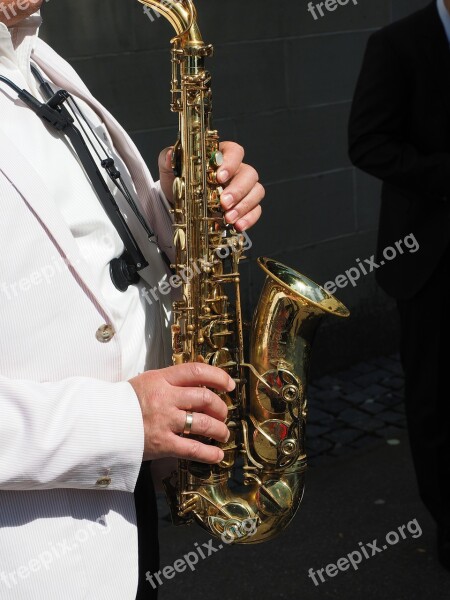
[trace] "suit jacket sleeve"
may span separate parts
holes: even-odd
[[[0,376],[0,490],[39,490],[57,488],[102,489],[97,482],[100,477],[109,476],[112,483],[105,489],[133,492],[141,465],[143,453],[143,426],[142,413],[134,390],[128,382],[111,383],[87,378],[73,378],[54,383],[38,383],[22,380],[12,380]]]
[[[369,40],[353,101],[349,125],[349,154],[352,161],[357,167],[386,182],[413,192],[429,196],[444,197],[450,194],[450,153],[435,153],[427,155],[421,152],[409,141],[408,130],[408,110],[410,99],[411,77],[408,65],[401,57],[391,43],[385,32],[381,31],[372,35]]]

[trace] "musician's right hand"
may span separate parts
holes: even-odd
[[[225,424],[228,414],[226,403],[216,394],[207,388],[230,392],[235,388],[235,381],[223,370],[203,363],[187,363],[158,370],[148,371],[129,380],[137,396],[142,410],[144,425],[144,450],[143,461],[167,457],[174,457],[212,464],[220,462],[225,454],[221,449],[187,437],[180,437],[186,422],[186,412],[190,410],[193,414],[191,434],[211,438],[219,442],[226,442],[229,437],[229,430]]]

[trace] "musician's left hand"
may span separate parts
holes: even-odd
[[[233,223],[238,231],[246,230],[255,224],[261,215],[261,208],[260,203],[265,195],[265,189],[259,182],[259,176],[256,170],[243,162],[244,156],[244,149],[236,143],[227,141],[220,144],[220,149],[224,157],[224,161],[218,172],[218,180],[224,189],[221,199],[222,206],[225,211],[225,216],[228,223]],[[160,178],[162,190],[171,203],[173,199],[172,188],[174,177],[171,165],[171,149],[166,149],[161,152],[159,159]]]

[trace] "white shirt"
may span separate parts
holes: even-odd
[[[124,248],[122,241],[103,209],[70,143],[65,136],[44,125],[32,111],[24,108],[23,118],[27,120],[26,134],[21,144],[24,153],[43,179],[51,194],[48,199],[62,215],[76,241],[81,254],[88,264],[114,319],[122,345],[123,379],[128,379],[145,370],[147,351],[145,328],[145,299],[140,293],[142,285],[130,286],[125,293],[118,290],[112,282],[109,271],[109,264],[112,259],[121,255]],[[10,30],[0,23],[0,74],[6,76],[21,88],[25,88],[40,100],[45,101],[39,93],[38,85],[30,69],[31,57],[41,20],[38,12]],[[106,129],[96,113],[83,101],[76,97],[77,103],[115,162],[132,195],[136,194],[127,168],[116,152]],[[6,134],[13,138],[17,136],[17,121],[2,121],[0,125]],[[116,199],[121,194],[110,180],[106,178],[109,188]],[[101,172],[98,158],[94,156]]]

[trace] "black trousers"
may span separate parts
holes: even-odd
[[[134,494],[137,518],[139,562],[139,582],[136,600],[156,600],[157,596],[157,591],[146,578],[146,573],[150,571],[150,575],[160,570],[159,569],[158,516],[156,498],[150,467],[152,462],[148,461],[142,463]]]
[[[450,365],[446,362],[445,357],[450,345],[450,247],[430,279],[418,294],[411,299],[398,301],[401,323],[401,356],[405,374],[405,404],[412,454],[421,498],[440,528],[450,533],[450,395],[449,391]]]

